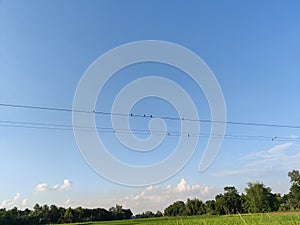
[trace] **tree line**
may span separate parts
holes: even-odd
[[[130,209],[123,209],[123,207],[119,205],[112,207],[108,210],[101,208],[91,209],[79,207],[75,208],[68,208],[58,207],[55,205],[50,206],[46,205],[41,206],[37,203],[32,210],[28,209],[23,210],[19,210],[15,207],[9,210],[4,209],[0,209],[0,225],[27,225],[50,224],[68,223],[83,222],[106,221],[113,220],[117,220],[130,219],[133,215]]]
[[[245,213],[261,213],[279,211],[295,211],[300,210],[300,176],[298,170],[294,170],[288,173],[291,183],[290,192],[282,196],[280,193],[272,193],[271,188],[267,187],[262,183],[258,182],[254,183],[248,183],[248,185],[245,189],[245,194],[239,194],[237,189],[233,186],[228,186],[224,188],[224,193],[215,196],[215,199],[204,202],[198,199],[188,199],[185,203],[182,201],[177,201],[167,207],[164,211],[164,216],[187,216],[208,214],[211,215],[219,215]]]
[[[233,186],[228,186],[224,188],[224,193],[216,195],[214,200],[209,200],[205,202],[198,199],[189,199],[185,202],[181,201],[177,201],[165,208],[164,213],[158,211],[155,213],[148,211],[134,216],[130,209],[124,209],[119,205],[112,207],[108,210],[102,208],[90,209],[80,207],[74,208],[68,208],[58,207],[54,205],[49,206],[47,205],[41,206],[37,203],[32,210],[28,209],[20,210],[15,207],[9,210],[4,209],[0,209],[0,225],[27,225],[50,224],[103,221],[128,219],[133,218],[143,218],[167,216],[188,216],[208,214],[211,215],[219,215],[245,213],[261,213],[279,211],[295,211],[300,210],[300,175],[298,170],[293,170],[287,174],[290,178],[291,185],[289,193],[284,195],[277,193],[272,193],[271,188],[267,187],[262,183],[258,182],[254,183],[249,183],[245,189],[245,194],[239,194],[237,189]]]

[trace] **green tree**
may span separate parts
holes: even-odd
[[[124,219],[130,219],[133,215],[132,211],[129,209],[122,209],[122,210],[124,214]]]
[[[38,205],[40,204],[35,204],[33,208],[33,210],[30,215],[31,220],[36,224],[41,224],[43,221],[42,222],[43,218],[43,211],[41,206]]]
[[[176,202],[167,207],[164,211],[164,215],[167,216],[181,216],[186,214],[186,210],[185,205],[183,201],[176,201]]]
[[[300,175],[298,170],[293,170],[292,172],[288,172],[288,176],[290,177],[290,181],[291,183],[296,185],[300,185]]]
[[[300,208],[300,175],[298,170],[293,170],[293,171],[288,173],[289,178],[290,176],[290,181],[292,185],[290,188],[290,192],[289,192],[286,204],[289,209],[292,210],[299,210]]]
[[[151,218],[155,217],[155,214],[151,211],[146,211],[141,214],[138,214],[134,217],[139,218]]]
[[[238,193],[237,189],[233,186],[228,186],[224,188],[225,194],[224,193],[225,203],[225,210],[226,214],[235,214],[240,213],[243,211],[242,208],[241,198],[239,194]]]
[[[215,200],[208,200],[208,202],[207,200],[205,204],[206,206],[206,210],[207,214],[212,215],[213,215],[217,214],[216,209],[216,204]]]
[[[42,219],[44,224],[45,222],[46,224],[50,223],[50,219],[49,214],[50,210],[48,205],[43,205],[42,210],[43,219]]]
[[[242,206],[241,197],[238,193],[237,189],[233,186],[227,186],[223,188],[225,192],[224,194],[220,194],[215,197],[215,207],[216,213],[220,215],[229,214],[233,214],[240,213],[243,211]]]
[[[64,222],[67,223],[72,223],[73,221],[73,211],[72,213],[73,210],[69,207],[65,212],[63,218]]]
[[[185,205],[186,209],[186,213],[188,216],[197,215],[201,215],[206,213],[206,210],[205,205],[201,200],[197,199],[192,199],[194,200],[187,199],[187,201]]]
[[[125,218],[125,212],[123,210],[121,205],[116,205],[115,207],[111,207],[109,210],[111,213],[113,219],[117,220],[121,220]]]
[[[216,196],[215,197],[215,209],[217,214],[220,215],[224,215],[226,213],[225,206],[225,199],[223,195],[224,194],[220,194]]]
[[[245,211],[246,211],[250,213],[254,213],[269,212],[278,210],[278,201],[275,194],[271,193],[271,189],[269,187],[265,187],[263,183],[257,183],[248,183],[248,187],[245,189],[246,191],[244,206]]]
[[[162,217],[163,215],[163,213],[162,212],[158,210],[155,214],[154,216],[157,217]]]
[[[57,206],[56,205],[52,205],[50,206],[49,215],[49,222],[55,224],[59,223],[59,220],[61,216],[60,212]]]

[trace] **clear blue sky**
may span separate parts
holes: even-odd
[[[78,83],[84,72],[95,59],[110,49],[129,42],[143,40],[162,40],[176,43],[190,49],[202,58],[214,73],[222,89],[226,104],[228,121],[233,121],[293,125],[300,125],[300,44],[300,5],[298,1],[96,1],[15,1],[1,0],[0,5],[0,103],[66,108],[72,108],[74,94]],[[198,173],[198,167],[207,139],[202,138],[192,158],[180,172],[170,179],[156,186],[133,188],[111,183],[94,172],[81,157],[71,130],[58,130],[23,128],[8,126],[2,121],[11,121],[72,124],[72,114],[67,112],[54,112],[6,107],[0,107],[0,172],[1,178],[0,207],[32,207],[36,202],[66,206],[109,207],[117,203],[130,208],[136,213],[146,210],[162,210],[170,203],[178,199],[184,200],[188,197],[195,197],[207,200],[221,192],[225,185],[235,185],[241,193],[248,182],[262,181],[275,192],[287,193],[289,188],[288,170],[300,169],[300,129],[227,125],[227,135],[275,136],[287,138],[286,140],[253,140],[225,139],[219,155],[209,169],[202,173]],[[104,98],[97,103],[97,110],[107,110],[118,89],[134,79],[152,74],[164,76],[178,83],[190,92],[199,112],[199,119],[210,119],[209,109],[203,93],[195,88],[189,79],[173,69],[157,65],[146,64],[136,68],[125,68],[123,73],[128,76],[115,75],[105,87]],[[151,152],[151,157],[145,158],[118,150],[118,144],[109,135],[103,135],[105,142],[112,146],[112,154],[123,157],[124,161],[140,165],[152,163],[162,159],[169,154],[176,143],[176,137],[167,137],[166,142],[171,148],[162,153]],[[137,113],[176,115],[173,107],[156,99],[145,99],[132,110]],[[138,128],[147,129],[147,121],[143,119],[131,122]],[[99,117],[97,121],[109,126],[109,120]],[[202,132],[209,132],[209,126],[201,124]],[[179,124],[168,124],[177,132]]]

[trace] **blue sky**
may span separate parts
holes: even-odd
[[[87,1],[2,1],[0,7],[0,103],[66,108],[71,108],[76,88],[84,72],[94,60],[109,50],[125,43],[143,40],[161,40],[176,43],[190,49],[204,60],[214,73],[222,89],[226,104],[228,121],[294,125],[300,125],[299,87],[300,79],[300,28],[299,1],[225,1]],[[171,179],[154,186],[135,188],[115,184],[98,175],[89,167],[80,154],[72,131],[12,127],[0,122],[0,170],[1,176],[0,203],[2,207],[32,207],[36,202],[69,206],[103,207],[107,208],[117,203],[130,208],[136,213],[146,210],[162,210],[170,203],[178,199],[184,200],[188,197],[196,197],[205,200],[212,198],[227,185],[235,185],[241,193],[248,182],[262,181],[276,192],[287,193],[289,188],[288,170],[299,169],[300,152],[299,129],[232,125],[228,124],[226,134],[276,137],[285,137],[286,139],[247,140],[225,139],[218,156],[209,169],[202,173],[198,173],[198,165],[208,139],[202,136],[194,155],[184,168]],[[97,110],[109,111],[114,97],[123,86],[136,79],[151,75],[159,75],[177,82],[190,94],[197,108],[200,119],[210,119],[210,112],[205,96],[184,73],[168,66],[150,63],[126,67],[109,80],[97,102]],[[146,155],[136,155],[131,151],[126,152],[114,138],[112,133],[101,135],[115,157],[121,157],[125,162],[140,165],[150,164],[166,158],[178,140],[174,137],[167,137],[160,147]],[[1,121],[37,122],[72,125],[72,114],[68,112],[56,112],[6,107],[0,107]],[[133,109],[133,113],[178,116],[171,105],[156,98],[142,100]],[[149,120],[143,119],[130,120],[132,128],[147,129]],[[97,123],[110,127],[110,117],[96,117]],[[172,131],[178,131],[180,123],[165,122]],[[210,125],[201,123],[201,132],[209,132]]]

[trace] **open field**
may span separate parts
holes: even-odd
[[[120,221],[116,221],[89,223],[77,223],[83,225],[101,225],[105,224],[110,225],[179,225],[183,224],[192,225],[250,225],[300,225],[300,213],[275,213],[269,214],[249,214],[226,216],[204,216],[186,217],[170,218],[166,217],[149,219],[135,219]]]

